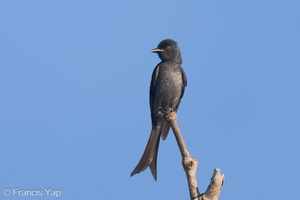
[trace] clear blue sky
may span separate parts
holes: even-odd
[[[172,38],[180,44],[183,60],[182,66],[187,74],[188,84],[178,114],[178,122],[190,152],[200,162],[197,173],[200,191],[205,192],[214,168],[220,168],[226,179],[219,199],[253,199],[253,194],[259,199],[295,199],[299,197],[300,159],[300,2],[296,0],[210,1],[69,1],[1,1],[0,6],[0,93],[0,133],[1,137],[0,200],[53,199],[67,200],[82,199],[189,199],[186,177],[181,165],[181,157],[173,134],[160,144],[158,160],[158,181],[154,181],[148,169],[138,175],[128,177],[143,153],[151,128],[148,94],[152,70],[159,61],[158,56],[149,52],[163,39]],[[42,196],[3,195],[4,188],[42,190]],[[46,195],[45,189],[55,189],[61,191],[61,197],[51,197]]]

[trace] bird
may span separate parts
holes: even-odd
[[[162,62],[157,64],[153,71],[150,86],[150,105],[152,128],[148,142],[140,161],[132,172],[130,177],[143,171],[149,166],[153,177],[156,182],[157,178],[157,157],[160,138],[164,141],[167,137],[171,125],[164,117],[171,112],[177,112],[187,84],[186,74],[181,66],[182,60],[180,49],[176,41],[169,39],[165,39],[160,42],[157,47],[150,51],[154,53],[157,53]]]

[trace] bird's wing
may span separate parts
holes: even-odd
[[[183,69],[180,67],[181,72],[182,76],[183,85],[182,89],[181,98],[183,97],[185,88],[187,85],[187,80],[186,75]]]
[[[154,70],[152,74],[152,77],[150,87],[150,110],[152,110],[153,103],[153,99],[155,95],[156,83],[159,70],[160,66],[158,65],[157,65]]]
[[[177,111],[180,104],[181,98],[183,97],[185,90],[186,85],[187,87],[187,80],[186,75],[183,69],[180,67],[180,69],[182,77],[182,85],[183,83],[182,87],[180,99],[178,102],[177,106],[176,107],[176,111]]]

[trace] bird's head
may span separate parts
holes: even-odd
[[[180,50],[178,44],[173,40],[169,39],[165,39],[159,43],[157,48],[154,49],[150,52],[158,53],[159,56],[162,61],[173,61],[181,65],[182,61]]]

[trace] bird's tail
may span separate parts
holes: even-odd
[[[162,140],[165,140],[167,137],[170,129],[170,125],[171,126],[169,122],[165,121],[163,121],[162,126],[161,132]]]
[[[156,181],[157,179],[157,169],[156,171],[157,156],[159,144],[161,133],[161,128],[152,128],[149,140],[148,141],[147,145],[143,154],[139,162],[133,171],[132,170],[131,176],[132,176],[139,173],[144,170],[149,166],[150,169],[153,176]]]

